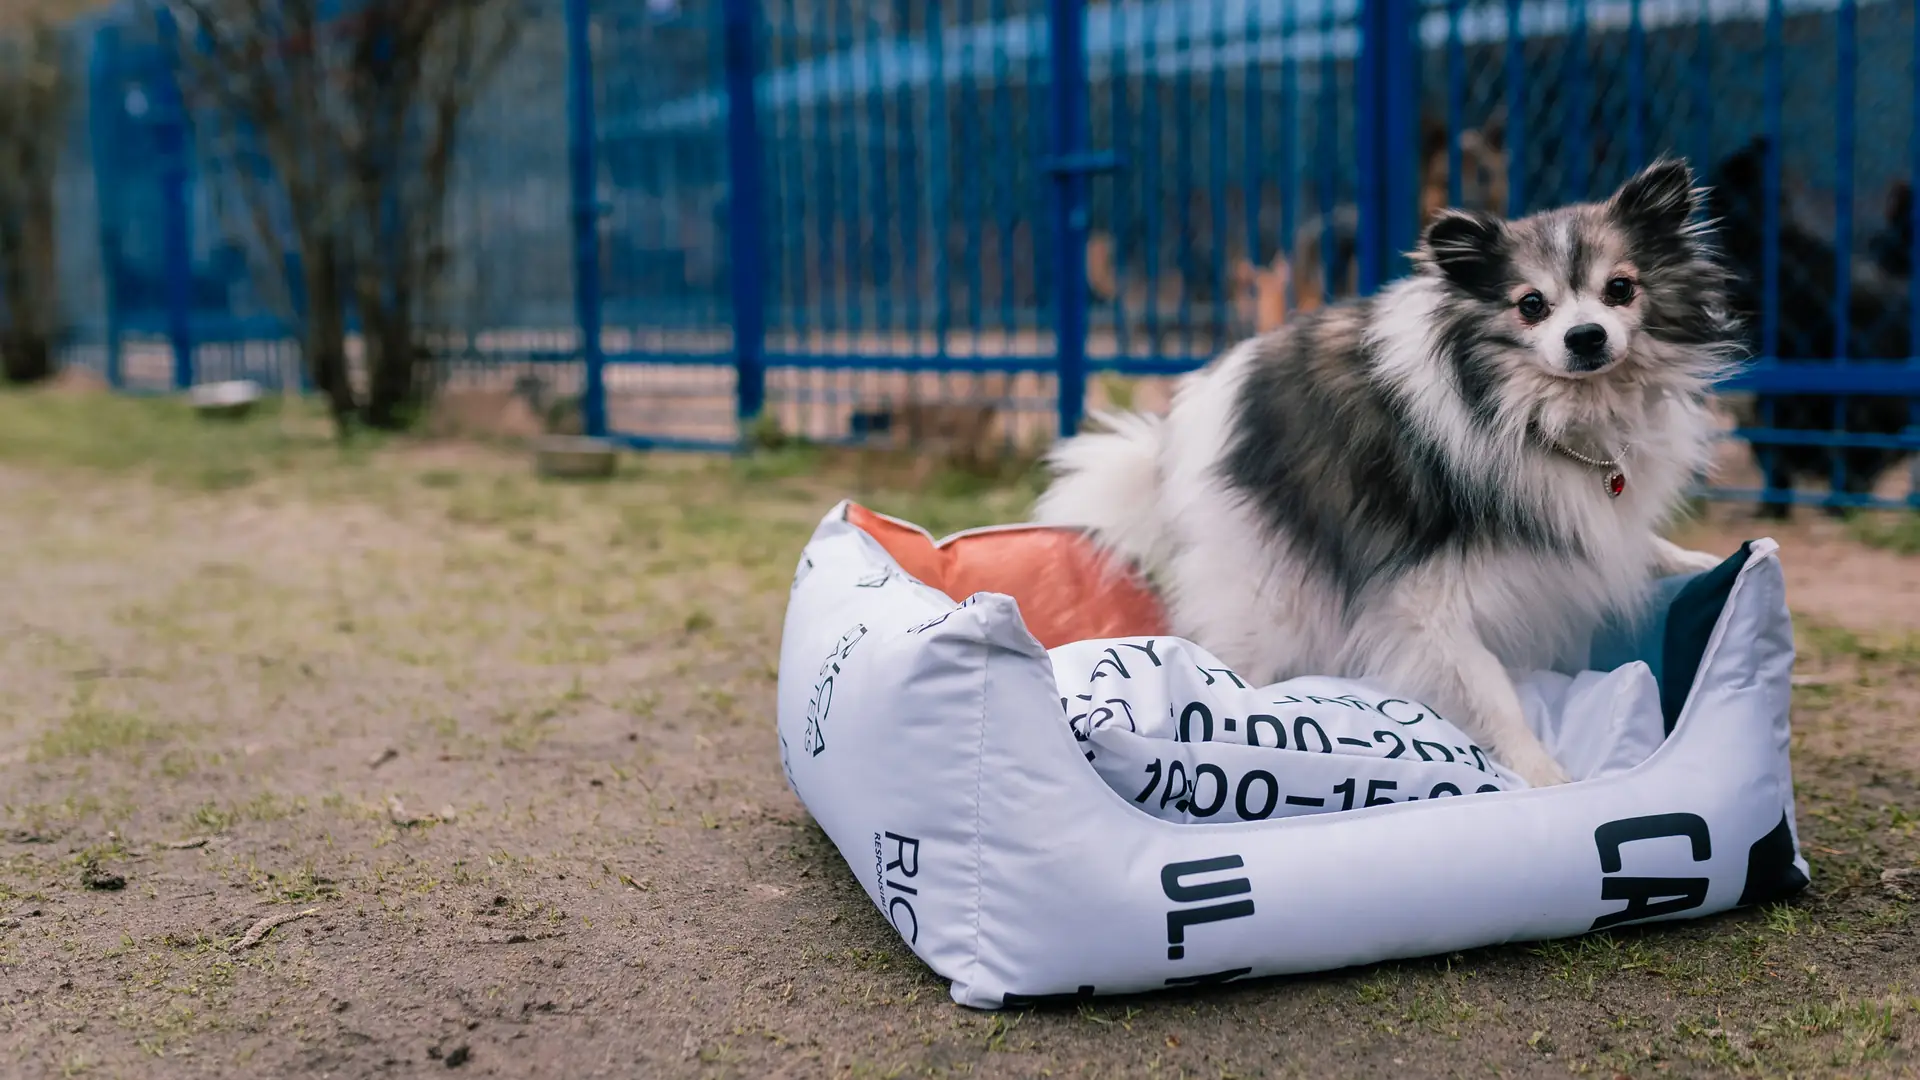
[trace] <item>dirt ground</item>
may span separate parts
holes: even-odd
[[[771,720],[779,623],[796,554],[820,514],[849,490],[937,531],[1021,516],[1032,490],[935,477],[907,489],[801,452],[739,460],[631,456],[607,485],[540,484],[521,455],[497,448],[396,444],[338,452],[302,417],[201,425],[168,405],[88,396],[0,396],[0,1075],[15,1076],[673,1076],[1912,1076],[1920,1072],[1920,906],[1880,884],[1883,870],[1920,864],[1920,559],[1858,542],[1909,543],[1913,521],[1761,527],[1725,510],[1692,527],[1694,542],[1722,548],[1767,532],[1782,539],[1801,651],[1795,714],[1799,817],[1815,883],[1797,902],[1690,923],[1214,989],[1004,1014],[968,1012],[907,952],[783,782]]]

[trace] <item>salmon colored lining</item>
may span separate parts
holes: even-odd
[[[909,575],[959,601],[980,591],[1013,596],[1029,631],[1048,649],[1079,640],[1166,634],[1167,624],[1163,605],[1137,572],[1110,559],[1080,532],[1047,526],[1025,526],[963,534],[936,545],[923,531],[853,504],[848,507],[848,520],[874,538]]]

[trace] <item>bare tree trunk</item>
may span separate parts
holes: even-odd
[[[345,347],[346,329],[345,299],[336,244],[329,238],[320,237],[301,240],[303,284],[306,300],[302,345],[313,384],[326,398],[339,435],[344,438],[350,430],[356,404],[349,378]]]
[[[512,46],[525,11],[512,0],[362,0],[346,15],[323,16],[321,0],[173,0],[191,14],[198,45],[185,56],[200,96],[223,114],[236,146],[257,141],[273,166],[254,192],[256,230],[270,255],[296,244],[303,266],[302,344],[315,384],[326,396],[343,437],[354,420],[382,430],[403,427],[413,419],[429,384],[415,320],[430,311],[445,261],[442,239],[455,133],[467,107]],[[366,347],[369,387],[362,403],[348,380],[344,343],[348,301],[359,316]],[[283,193],[297,236],[277,232],[268,205]]]
[[[369,381],[365,422],[376,430],[396,430],[406,426],[413,417],[417,384],[410,297],[405,281],[393,283],[391,296],[382,295],[384,282],[378,278],[365,279],[356,296],[367,347]]]
[[[28,205],[17,217],[11,208],[0,208],[0,222],[0,296],[0,308],[4,308],[4,320],[0,320],[0,374],[10,383],[28,383],[46,379],[54,373],[53,317],[55,312],[53,242],[49,217],[52,205],[48,196],[44,210]],[[35,197],[30,204],[43,202]]]
[[[64,114],[69,88],[65,59],[58,36],[48,23],[30,20],[26,31],[13,41],[0,41],[0,376],[13,383],[34,382],[52,376],[60,321],[57,279],[54,184],[58,158],[65,131]]]

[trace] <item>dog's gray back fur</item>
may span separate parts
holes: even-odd
[[[1314,673],[1378,679],[1459,715],[1540,778],[1555,768],[1528,733],[1502,666],[1544,666],[1571,650],[1604,614],[1633,607],[1657,566],[1699,561],[1656,534],[1707,457],[1715,432],[1704,394],[1738,350],[1738,331],[1725,303],[1725,277],[1692,213],[1699,198],[1683,165],[1664,163],[1644,172],[1607,203],[1567,208],[1509,223],[1479,214],[1442,211],[1414,254],[1415,273],[1371,297],[1324,309],[1232,350],[1184,382],[1166,419],[1133,417],[1061,444],[1050,458],[1058,476],[1036,509],[1040,521],[1087,527],[1100,542],[1146,566],[1165,589],[1175,629],[1258,680]],[[1618,454],[1627,483],[1617,499],[1606,495],[1606,470],[1578,462],[1574,446],[1603,460]],[[1599,326],[1606,352],[1597,364],[1575,364],[1573,332]],[[1530,318],[1520,301],[1535,291],[1546,310]],[[1629,279],[1631,299],[1616,302],[1607,291]]]

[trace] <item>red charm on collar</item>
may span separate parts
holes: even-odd
[[[1618,498],[1624,491],[1626,484],[1626,477],[1622,471],[1615,470],[1608,473],[1605,478],[1606,491],[1610,498]]]

